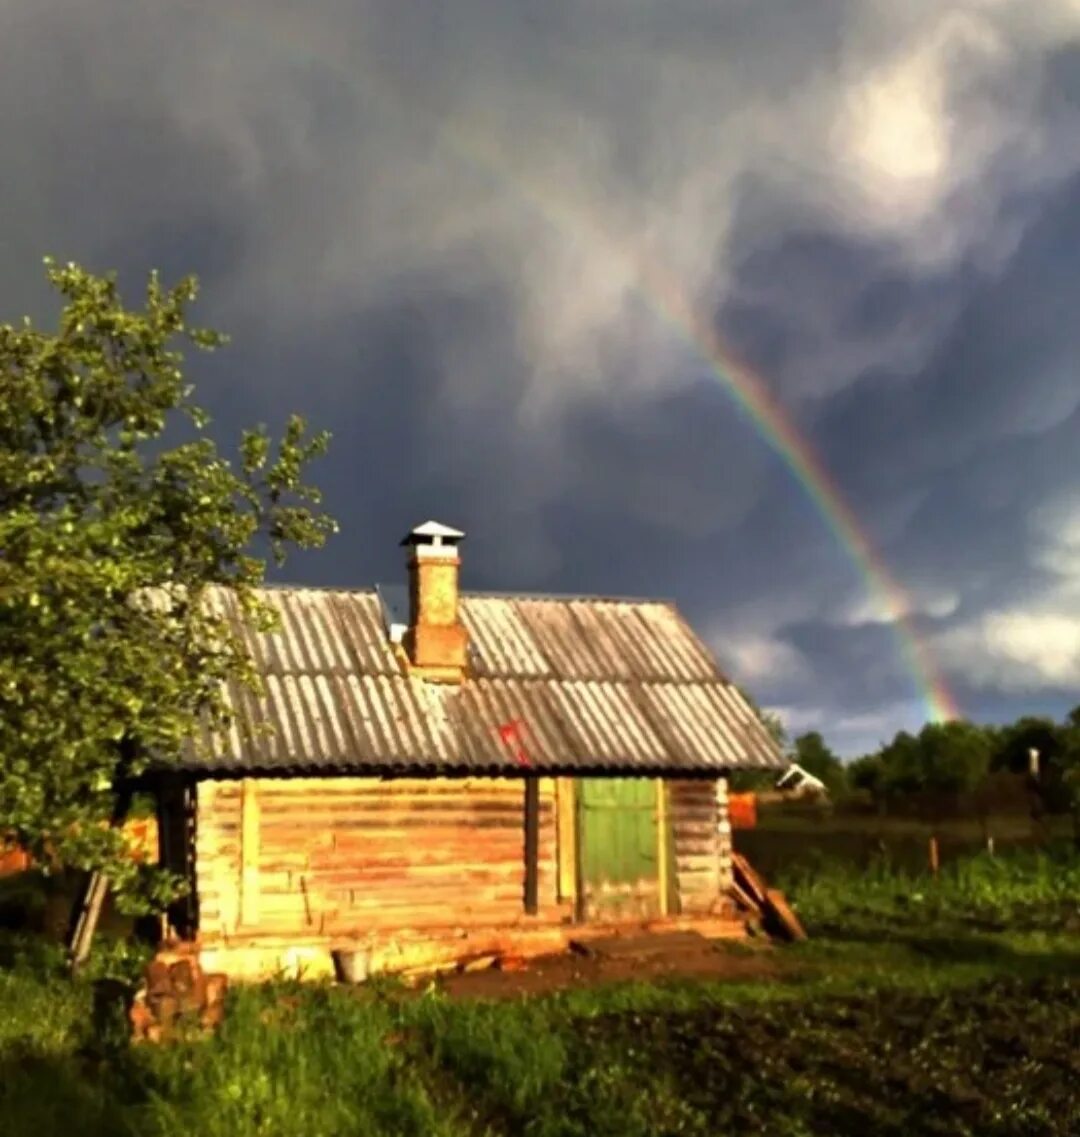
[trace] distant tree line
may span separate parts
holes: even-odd
[[[1017,781],[1004,775],[1028,775],[1028,785],[1043,810],[1050,813],[1072,813],[1080,820],[1080,705],[1059,722],[1047,717],[1026,716],[1009,725],[991,726],[962,721],[926,724],[916,735],[903,730],[875,751],[845,763],[828,746],[819,732],[806,732],[789,742],[779,718],[762,713],[764,723],[792,760],[824,783],[831,799],[837,801],[858,796],[886,807],[916,800],[990,799],[997,784],[1005,794]],[[731,781],[733,790],[763,789],[775,782],[775,775],[756,771],[738,771]],[[1030,777],[1032,751],[1037,753],[1038,776]]]

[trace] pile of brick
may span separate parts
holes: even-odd
[[[203,971],[194,952],[180,948],[160,951],[146,968],[144,985],[136,992],[129,1013],[132,1036],[136,1041],[162,1041],[181,1033],[212,1030],[222,1022],[227,981],[224,974],[208,974]]]

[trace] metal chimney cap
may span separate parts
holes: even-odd
[[[399,544],[403,546],[421,545],[454,547],[466,536],[463,532],[432,520],[429,520],[417,526],[406,535]]]

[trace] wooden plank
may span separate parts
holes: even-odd
[[[108,880],[102,872],[96,870],[90,876],[75,922],[70,944],[71,966],[73,971],[78,971],[87,960],[108,889]]]
[[[485,797],[512,801],[520,796],[520,786],[514,778],[355,779],[344,777],[317,778],[259,779],[260,796],[269,801],[309,799],[372,801],[391,801],[416,799],[431,800],[466,797],[477,800]],[[220,783],[226,786],[234,783]]]
[[[760,902],[740,885],[737,880],[733,880],[730,885],[730,891],[737,901],[744,906],[747,911],[760,915],[762,912],[762,906]]]
[[[577,832],[574,796],[575,786],[573,778],[558,778],[557,783],[557,851],[558,877],[557,892],[558,898],[576,902],[578,887],[577,862]]]
[[[800,921],[787,903],[783,893],[776,890],[768,890],[766,894],[766,911],[778,925],[787,938],[798,941],[807,940],[807,935]]]
[[[669,849],[669,823],[666,782],[659,777],[656,781],[657,834],[657,856],[660,914],[665,917],[671,913],[671,902],[669,874],[670,870]]]
[[[765,904],[767,888],[764,881],[743,855],[733,851],[730,858],[735,875],[735,880],[761,904]]]
[[[73,912],[68,941],[70,965],[73,973],[78,971],[87,960],[109,887],[108,879],[101,871],[92,871],[86,879],[85,889]],[[114,828],[121,826],[126,819],[131,802],[131,794],[128,789],[117,794],[108,823]],[[124,756],[121,760],[122,768],[131,758],[130,744],[126,738],[121,745]]]
[[[259,918],[260,882],[259,875],[260,815],[257,785],[253,779],[245,779],[242,786],[241,809],[241,883],[239,923],[244,926],[257,925]]]
[[[517,802],[508,801],[495,803],[459,801],[440,803],[367,803],[363,805],[343,804],[328,808],[323,802],[279,802],[272,809],[263,804],[263,813],[268,826],[285,829],[316,827],[323,824],[341,824],[357,828],[386,824],[390,826],[421,827],[430,824],[470,824],[496,828],[501,825],[512,827],[520,822],[520,794]],[[539,813],[549,813],[552,807],[550,803],[539,803]]]
[[[536,913],[538,906],[538,845],[539,823],[539,790],[538,781],[535,776],[529,776],[524,779],[524,873],[524,904],[526,913],[532,915]]]
[[[525,880],[522,864],[476,867],[445,866],[434,872],[431,866],[425,871],[364,872],[348,866],[320,872],[283,871],[268,871],[264,869],[260,872],[260,895],[265,900],[270,894],[291,892],[299,888],[302,878],[310,889],[351,888],[373,896],[391,896],[400,889],[421,889],[434,896],[456,897],[480,888],[499,886],[523,891]]]

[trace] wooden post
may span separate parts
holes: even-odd
[[[239,924],[244,927],[257,926],[259,919],[259,897],[260,891],[259,868],[260,815],[257,793],[257,783],[252,779],[243,779],[241,786],[241,879]]]
[[[992,857],[994,856],[994,839],[992,835],[987,837],[986,842],[987,853]]]
[[[526,776],[525,781],[524,818],[524,847],[525,865],[524,902],[525,912],[530,915],[535,915],[538,910],[538,847],[539,825],[539,782],[536,776]]]
[[[671,906],[669,875],[670,871],[668,841],[669,837],[668,830],[669,822],[667,804],[667,787],[664,778],[657,778],[656,783],[657,805],[657,856],[660,916],[665,917],[670,914]]]
[[[929,839],[929,865],[931,873],[937,874],[939,867],[939,855],[938,840],[936,835],[931,835]]]
[[[556,782],[557,808],[558,882],[558,899],[575,901],[577,892],[576,837],[576,819],[574,797],[574,780],[570,778],[558,778]]]
[[[77,972],[88,958],[109,886],[107,877],[100,871],[90,873],[76,907],[70,926],[68,941],[69,959],[72,973]],[[121,826],[126,818],[131,804],[132,792],[127,783],[117,794],[109,823],[114,828]],[[130,760],[130,744],[125,740],[121,762],[121,771]]]
[[[574,846],[575,862],[575,897],[573,918],[575,923],[585,923],[589,915],[589,886],[586,879],[585,866],[585,844],[588,838],[585,822],[585,813],[584,794],[581,790],[581,782],[575,785],[574,807],[575,842]]]
[[[102,872],[96,871],[90,875],[76,919],[70,942],[71,967],[73,972],[78,971],[88,958],[94,935],[108,890],[108,879]]]

